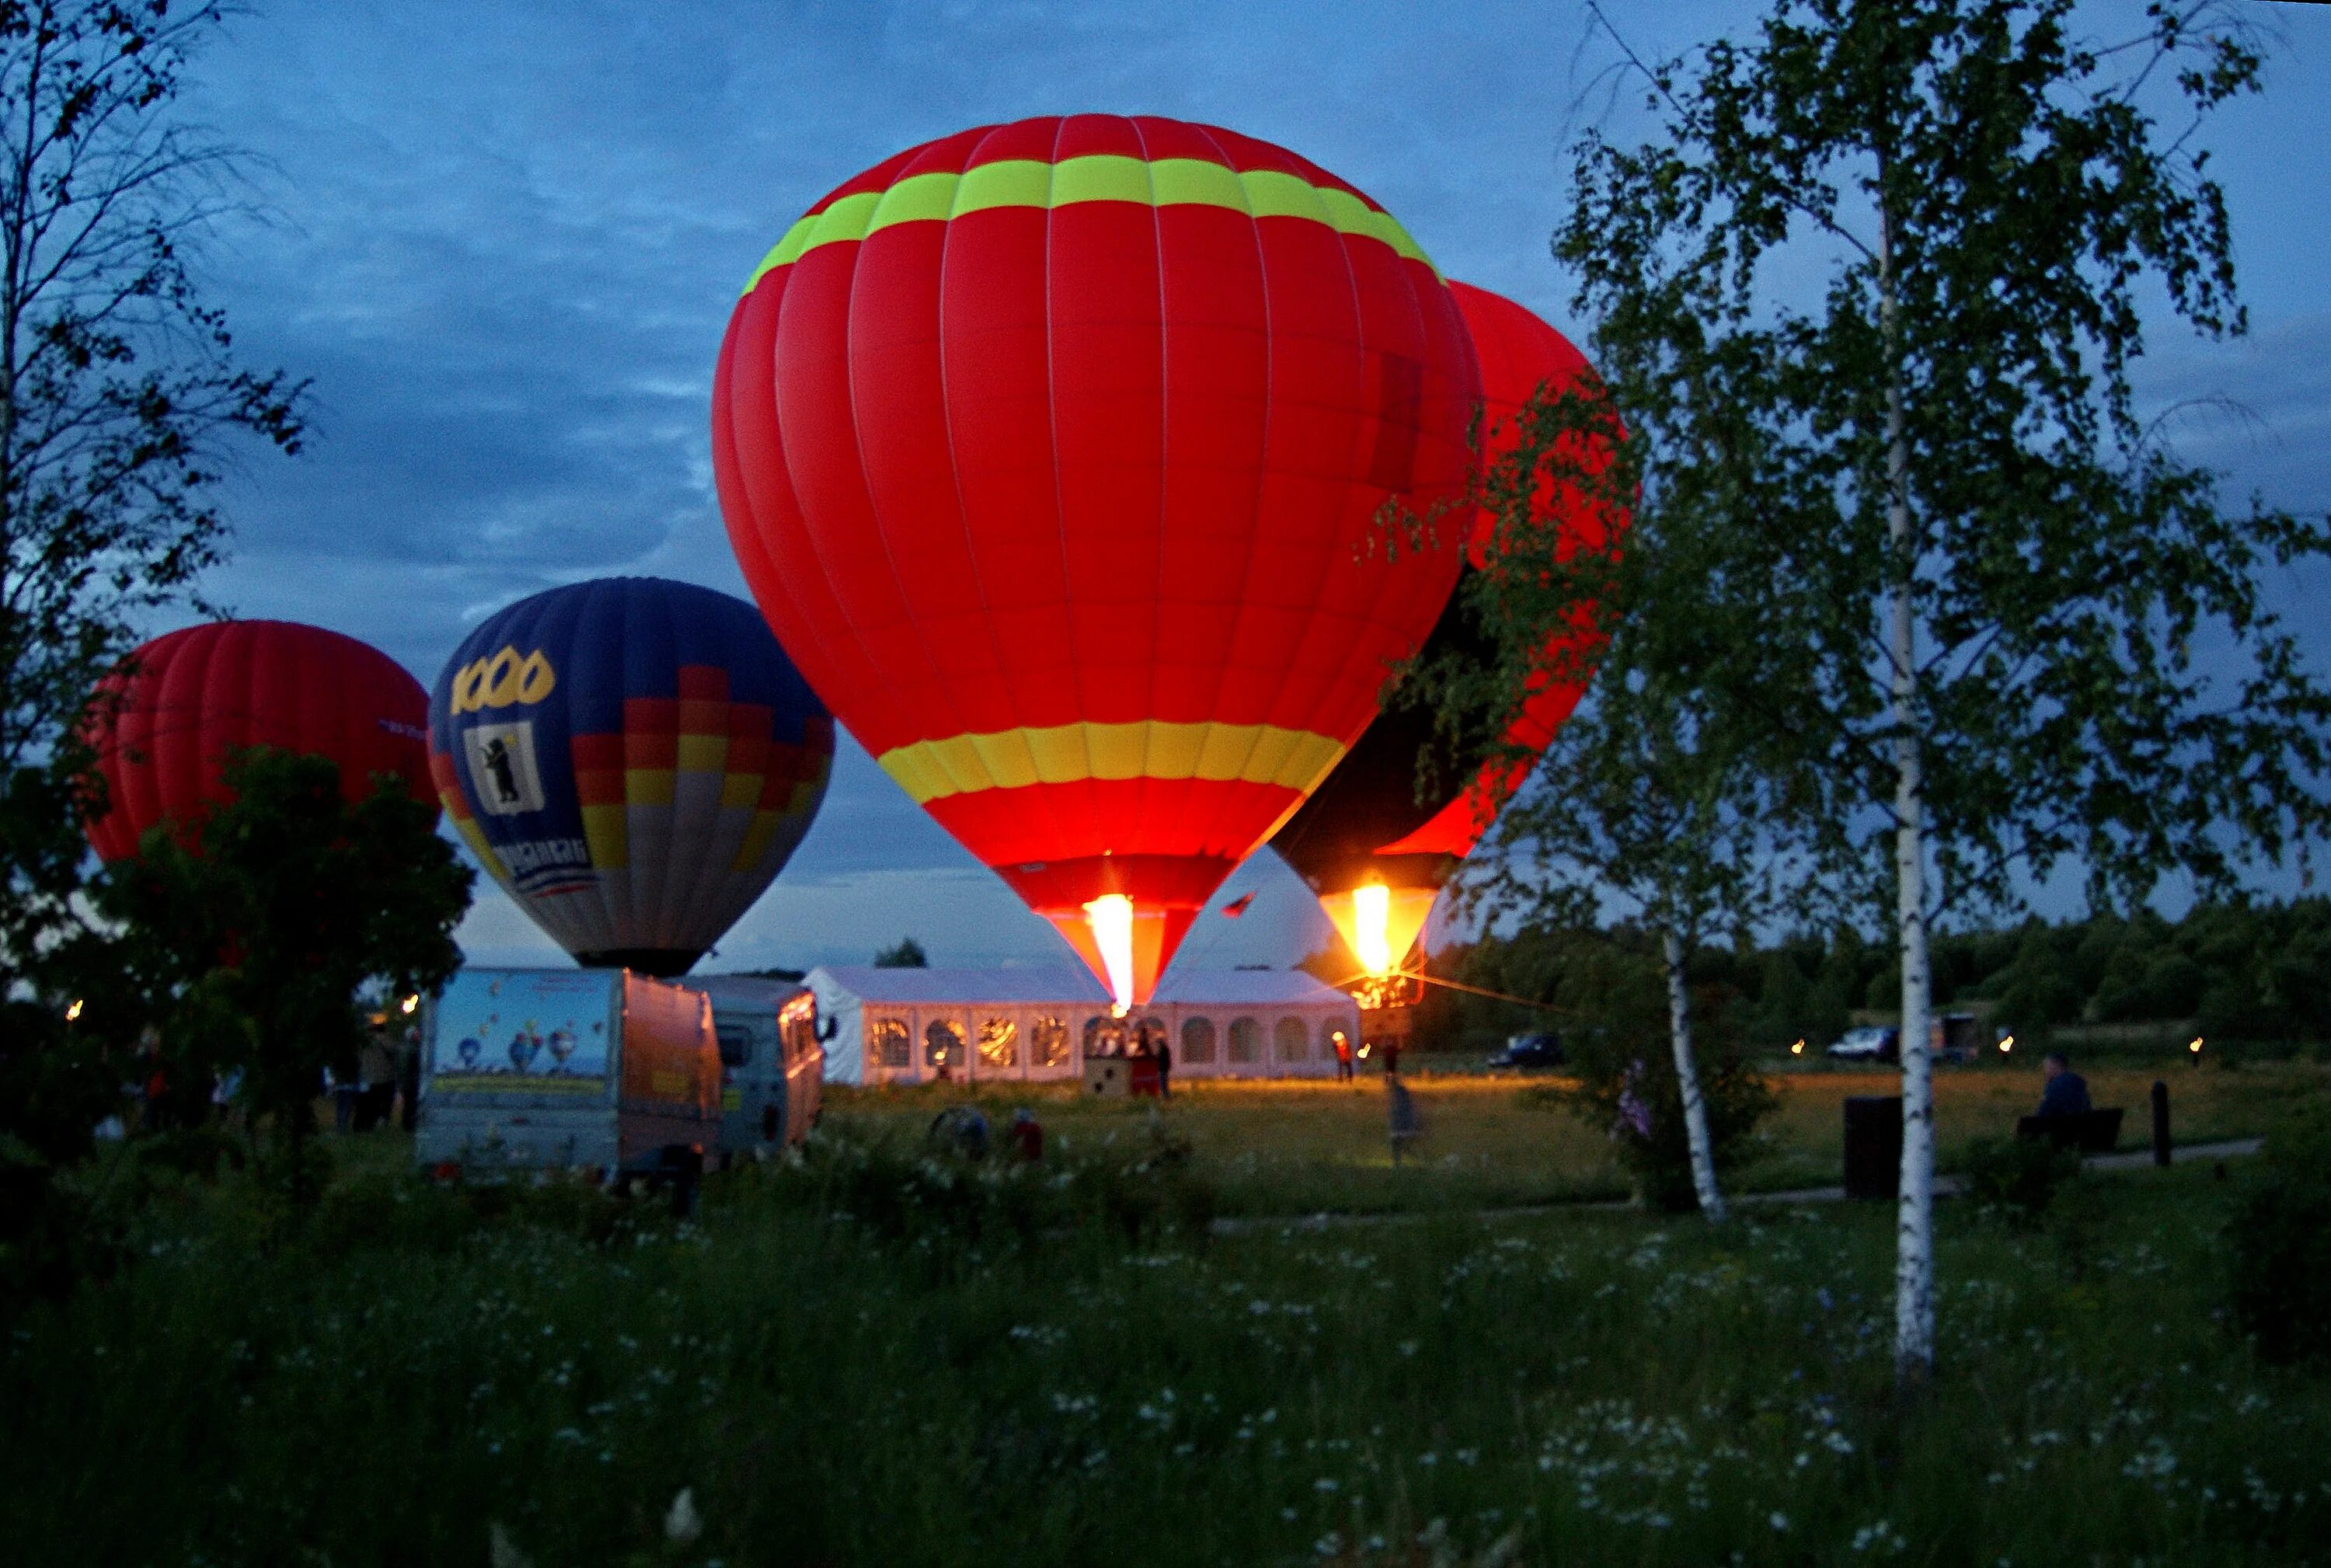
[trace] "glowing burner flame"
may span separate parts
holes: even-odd
[[[1108,894],[1083,905],[1088,923],[1103,960],[1115,1004],[1115,1012],[1120,1017],[1129,1011],[1134,1000],[1135,969],[1133,946],[1134,907],[1130,898],[1121,894]]]
[[[1393,964],[1387,932],[1391,890],[1381,883],[1363,885],[1353,890],[1356,955],[1368,975],[1378,977],[1387,974]]]
[[[1383,979],[1396,974],[1428,918],[1436,895],[1433,889],[1391,888],[1380,881],[1371,881],[1352,889],[1320,894],[1319,901],[1368,978]]]

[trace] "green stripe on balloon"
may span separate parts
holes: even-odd
[[[1377,240],[1405,258],[1421,262],[1441,275],[1430,258],[1392,215],[1341,188],[1318,185],[1276,169],[1240,172],[1204,159],[1143,160],[1118,155],[1094,155],[1050,163],[1034,160],[1001,160],[962,173],[935,171],[909,176],[882,191],[860,191],[798,219],[756,267],[742,292],[748,295],[768,271],[791,263],[821,245],[861,240],[879,230],[909,222],[947,220],[975,212],[1008,208],[1046,210],[1094,201],[1122,201],[1154,206],[1202,205],[1239,212],[1252,217],[1295,217],[1318,222],[1345,234]]]

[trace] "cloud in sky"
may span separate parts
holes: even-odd
[[[300,460],[254,459],[234,481],[235,558],[211,587],[240,613],[314,621],[376,642],[427,682],[470,625],[512,599],[552,584],[621,572],[671,575],[742,594],[711,491],[707,414],[712,359],[738,286],[788,222],[830,186],[900,147],[978,122],[1087,108],[1155,112],[1224,123],[1295,147],[1384,201],[1449,272],[1512,295],[1574,330],[1546,239],[1563,210],[1565,137],[1590,119],[1623,132],[1641,122],[1634,92],[1590,92],[1614,55],[1575,5],[1345,5],[998,4],[594,4],[585,0],[424,0],[389,7],[275,5],[241,20],[203,62],[196,116],[261,157],[268,215],[220,235],[212,285],[252,358],[315,377],[316,436]],[[2268,99],[2235,107],[2214,128],[2260,330],[2247,344],[2201,347],[2164,333],[2145,386],[2155,402],[2229,390],[2256,411],[2256,425],[2190,430],[2194,451],[2291,505],[2331,503],[2324,428],[2331,420],[2331,320],[2316,290],[2331,219],[2319,195],[2331,16],[2290,14]],[[856,957],[907,931],[966,959],[1057,961],[1057,940],[852,747],[846,746],[823,816],[786,874],[723,948],[723,964]],[[1224,890],[1266,889],[1246,921],[1202,923],[1191,962],[1288,961],[1325,934],[1293,879],[1266,855]],[[1644,53],[1663,54],[1754,21],[1749,6],[1703,3],[1622,13]],[[461,935],[479,955],[544,950],[512,907],[489,889]]]

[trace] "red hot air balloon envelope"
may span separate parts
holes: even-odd
[[[1421,932],[1439,889],[1527,772],[1527,765],[1487,760],[1470,774],[1456,769],[1448,788],[1420,803],[1415,790],[1418,755],[1432,738],[1432,715],[1416,708],[1395,708],[1372,724],[1346,757],[1272,838],[1272,846],[1306,880],[1365,968],[1380,975],[1398,963]],[[1453,280],[1449,286],[1465,318],[1481,375],[1483,460],[1491,465],[1512,453],[1519,442],[1518,413],[1542,386],[1561,389],[1587,369],[1586,360],[1559,332],[1527,309],[1489,291]],[[1582,684],[1550,685],[1529,698],[1508,731],[1507,740],[1534,752],[1542,751],[1583,696]],[[1433,628],[1427,651],[1489,649],[1458,593]],[[1575,498],[1565,503],[1546,489],[1539,497],[1542,509],[1567,507],[1556,519],[1566,534],[1582,540],[1600,536],[1591,514]],[[1485,513],[1477,522],[1477,549],[1493,522]]]
[[[1205,898],[1335,764],[1373,716],[1387,665],[1413,653],[1445,602],[1459,562],[1451,548],[1386,558],[1373,521],[1388,497],[1429,513],[1462,497],[1478,373],[1455,299],[1414,242],[1368,196],[1289,151],[1223,129],[1165,119],[1085,114],[974,129],[902,152],[834,190],[790,229],[751,278],[722,344],[713,405],[715,472],[733,546],[767,620],[815,688],[905,790],[1068,938],[1125,1005],[1145,999]]]
[[[530,596],[487,619],[466,638],[439,679],[429,703],[430,763],[447,812],[479,860],[521,908],[580,962],[669,976],[684,973],[766,889],[806,832],[824,795],[834,743],[832,720],[750,605],[705,587],[656,579],[624,578],[582,583]]]
[[[326,756],[340,767],[343,794],[353,803],[369,794],[376,774],[405,780],[416,799],[431,803],[426,752],[427,698],[416,680],[386,655],[357,640],[320,628],[278,621],[238,621],[195,625],[153,640],[135,651],[123,671],[108,677],[99,689],[109,698],[91,736],[108,790],[108,810],[86,828],[92,847],[109,862],[133,858],[147,830],[165,822],[189,829],[232,797],[224,784],[224,769],[235,751],[262,746]]]

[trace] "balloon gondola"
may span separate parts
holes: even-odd
[[[1285,149],[1223,129],[1157,118],[1082,115],[979,128],[903,151],[833,190],[789,229],[747,282],[719,352],[712,413],[715,478],[737,558],[771,626],[819,693],[906,792],[1061,932],[1127,1008],[1145,1000],[1198,911],[1224,878],[1293,811],[1368,724],[1387,668],[1415,651],[1446,602],[1461,552],[1385,548],[1385,502],[1429,516],[1463,503],[1479,374],[1455,297],[1398,222],[1356,187]]]

